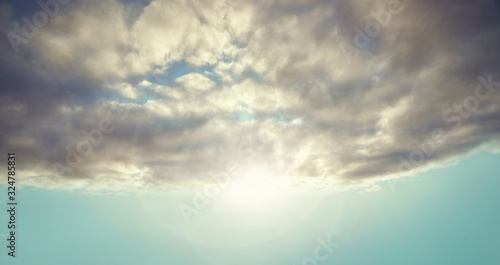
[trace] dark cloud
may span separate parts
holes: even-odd
[[[28,185],[62,188],[112,189],[145,187],[155,189],[206,182],[209,173],[223,170],[228,162],[238,162],[241,166],[268,168],[292,182],[299,180],[301,186],[371,185],[381,178],[391,178],[432,167],[475,150],[497,148],[500,130],[500,94],[491,88],[477,88],[487,79],[500,83],[500,21],[498,1],[401,1],[402,12],[393,15],[365,47],[356,47],[357,31],[376,21],[371,14],[387,9],[387,1],[269,1],[255,2],[231,1],[188,2],[148,1],[109,1],[78,2],[54,18],[15,53],[8,38],[0,39],[0,113],[0,151],[21,153]],[[76,149],[87,139],[84,132],[93,131],[102,134],[102,140],[68,172],[58,175],[53,169],[54,162],[67,165],[68,147]],[[22,26],[16,18],[38,12],[37,7],[1,2],[0,32],[4,36]],[[100,127],[109,120],[114,130],[106,134]],[[151,78],[151,74],[169,76],[169,83]],[[349,45],[356,53],[345,55],[342,45]],[[264,144],[257,140],[265,134],[271,139]],[[173,69],[182,62],[187,73]]]

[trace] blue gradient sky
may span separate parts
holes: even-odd
[[[211,211],[220,211],[211,205],[203,214],[206,218],[205,228],[214,230],[214,235],[189,234],[192,227],[181,223],[177,205],[191,195],[167,193],[155,196],[123,195],[91,195],[26,188],[20,191],[18,258],[13,262],[4,255],[0,255],[1,264],[77,265],[100,264],[172,264],[187,265],[196,264],[285,265],[302,264],[303,259],[313,254],[317,239],[331,237],[339,246],[323,264],[341,264],[350,265],[445,264],[462,265],[477,264],[492,265],[499,264],[500,209],[497,204],[500,199],[498,171],[499,154],[479,153],[461,161],[457,165],[423,173],[410,182],[396,182],[393,189],[385,182],[379,191],[362,193],[350,192],[321,197],[302,197],[294,199],[294,210],[277,209],[262,215],[258,211],[234,208],[212,216]],[[266,227],[260,221],[235,223],[245,214],[265,221]],[[287,228],[268,232],[267,227],[275,224]],[[3,212],[0,219],[5,222],[7,215]],[[243,231],[253,230],[253,237]]]

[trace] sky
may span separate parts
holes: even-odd
[[[16,152],[19,209],[18,256],[15,260],[2,253],[0,259],[8,264],[316,264],[499,264],[497,219],[498,163],[500,148],[500,63],[500,2],[494,1],[377,0],[331,1],[314,0],[228,1],[71,0],[5,1],[0,1],[0,124],[0,152]],[[7,231],[5,225],[0,227],[0,242]],[[0,183],[6,190],[7,180]],[[7,221],[6,211],[0,217]]]
[[[350,191],[327,196],[293,197],[293,204],[269,209],[265,212],[249,211],[246,206],[223,199],[217,200],[189,225],[185,223],[177,210],[177,204],[193,196],[188,192],[147,194],[101,194],[92,196],[60,190],[56,191],[24,186],[20,191],[18,255],[14,261],[3,253],[0,257],[1,264],[146,264],[188,264],[299,265],[314,254],[320,240],[332,243],[332,253],[324,260],[317,263],[330,265],[341,264],[357,265],[366,264],[445,264],[462,265],[473,264],[496,265],[500,260],[498,235],[500,218],[499,202],[498,154],[477,153],[457,164],[424,173],[414,180],[383,184],[380,191],[363,193]],[[2,246],[7,241],[0,238]]]

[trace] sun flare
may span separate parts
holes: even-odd
[[[279,195],[279,191],[273,183],[272,174],[267,170],[258,168],[260,169],[251,170],[232,182],[228,188],[227,198],[236,204],[251,207],[262,207],[275,201]]]

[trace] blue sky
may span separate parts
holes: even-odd
[[[269,214],[257,216],[268,224],[282,222],[291,226],[270,237],[262,236],[261,230],[267,230],[260,222],[234,224],[230,227],[220,224],[237,220],[237,215],[249,210],[240,208],[226,211],[226,215],[211,216],[205,225],[217,231],[217,236],[189,238],[181,235],[193,227],[184,226],[181,231],[172,229],[180,218],[176,205],[184,200],[187,194],[127,195],[89,195],[59,191],[50,191],[25,187],[19,193],[19,255],[14,263],[4,255],[0,255],[3,264],[170,264],[240,264],[244,265],[257,264],[268,265],[302,264],[303,259],[313,255],[317,239],[330,237],[338,246],[326,261],[318,264],[344,264],[348,265],[369,264],[498,264],[500,257],[497,250],[499,246],[498,242],[500,214],[497,204],[499,199],[498,154],[480,153],[467,158],[456,165],[423,173],[410,182],[397,182],[392,189],[384,184],[381,190],[373,192],[350,192],[321,197],[301,197],[294,201],[294,212],[283,208]],[[244,230],[253,230],[258,236],[242,236]],[[234,246],[226,245],[230,237]],[[211,215],[209,207],[205,215]]]

